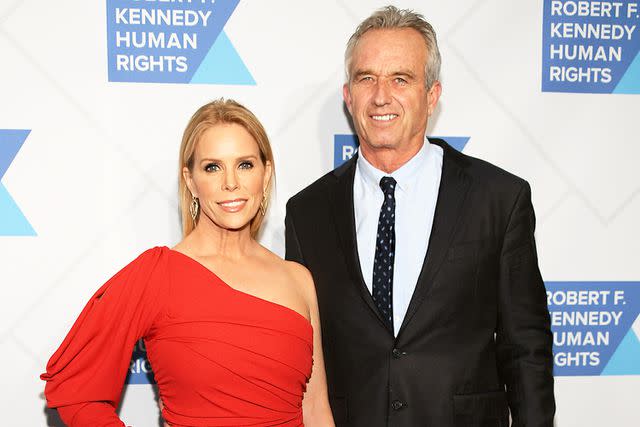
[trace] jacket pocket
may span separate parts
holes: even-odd
[[[330,394],[329,399],[330,406],[333,414],[334,422],[338,425],[341,423],[346,423],[348,420],[348,413],[347,400],[345,397],[337,396],[331,396]]]
[[[489,392],[459,395],[453,395],[454,411],[454,425],[457,427],[509,427],[507,399],[504,391]]]

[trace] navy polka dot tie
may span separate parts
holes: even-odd
[[[380,186],[384,194],[384,199],[380,213],[377,232],[373,273],[372,292],[373,299],[381,315],[391,330],[393,330],[393,318],[392,295],[393,274],[395,250],[395,196],[394,194],[396,183],[395,179],[391,177],[383,177],[380,181]]]

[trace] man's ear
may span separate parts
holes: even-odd
[[[428,116],[431,116],[435,109],[438,101],[442,92],[442,87],[440,82],[436,80],[428,91],[427,93],[428,101]]]
[[[343,99],[345,103],[350,114],[352,114],[351,101],[351,96],[350,92],[349,83],[344,83],[343,88]]]

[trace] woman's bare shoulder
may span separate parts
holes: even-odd
[[[299,290],[301,287],[304,293],[311,291],[315,292],[312,276],[308,269],[304,266],[296,262],[282,259],[281,257],[265,248],[265,249],[269,253],[264,255],[268,261],[273,267],[281,272],[288,277],[288,281]]]

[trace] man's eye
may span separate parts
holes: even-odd
[[[241,169],[250,169],[254,166],[252,162],[248,161],[244,161],[240,163],[238,167]]]
[[[403,85],[407,84],[407,80],[404,80],[406,79],[400,77],[396,77],[395,80],[395,82],[401,85]]]
[[[372,82],[373,80],[374,79],[370,76],[364,76],[360,78],[360,81],[363,82]]]
[[[214,172],[219,170],[220,168],[218,164],[212,163],[210,163],[206,165],[204,169],[207,172]]]

